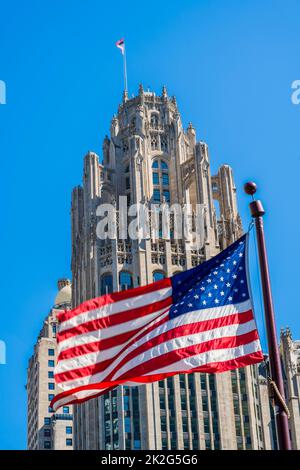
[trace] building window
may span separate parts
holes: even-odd
[[[66,434],[72,434],[72,426],[66,426]]]
[[[51,423],[51,418],[49,417],[45,417],[44,420],[44,425],[50,425]]]
[[[160,159],[155,159],[152,164],[152,168],[153,196],[153,202],[158,203],[162,201],[170,203],[169,179],[169,175],[168,164],[164,161]]]
[[[113,278],[111,274],[105,274],[101,276],[101,295],[108,294],[113,292]]]
[[[165,276],[164,272],[160,271],[154,271],[153,274],[153,282],[155,282],[161,280],[165,278]]]
[[[158,136],[152,134],[151,137],[151,150],[158,150]]]
[[[54,390],[55,388],[55,384],[50,382],[49,384],[48,382],[48,389],[50,390]]]
[[[121,271],[119,275],[119,278],[120,290],[127,290],[131,288],[133,288],[133,280],[132,276],[129,272],[123,271]]]
[[[164,202],[170,202],[170,192],[168,190],[164,190],[163,192],[163,196]]]
[[[53,409],[50,405],[48,408],[48,411],[49,413],[53,413]]]
[[[54,364],[55,366],[54,360],[48,360],[48,367],[54,367]]]
[[[155,185],[159,185],[159,173],[155,172],[152,173],[153,180],[153,184]]]
[[[44,449],[51,449],[51,441],[44,441]]]
[[[48,371],[48,378],[50,379],[54,378],[54,372],[52,371]]]
[[[71,438],[67,438],[66,441],[66,446],[72,446],[72,439]]]
[[[48,349],[48,355],[50,356],[54,356],[54,349]]]
[[[160,191],[159,189],[154,189],[153,194],[153,201],[156,202],[160,203],[161,198]]]
[[[48,394],[48,400],[51,401],[52,401],[55,395],[53,394]]]
[[[168,173],[162,173],[162,184],[165,185],[169,185],[169,177]]]
[[[63,412],[64,414],[68,414],[69,412],[69,407],[68,406],[64,406],[63,408]]]
[[[161,134],[161,151],[166,152],[168,152],[168,140],[167,135],[163,134],[162,136]]]
[[[51,430],[49,429],[44,429],[44,437],[50,437],[51,435]]]

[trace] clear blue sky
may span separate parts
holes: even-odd
[[[242,190],[243,183],[250,178],[258,183],[267,213],[265,221],[278,326],[290,325],[295,338],[300,338],[299,321],[300,310],[296,307],[299,249],[299,227],[300,107],[291,104],[291,82],[300,78],[300,3],[296,0],[217,0],[129,2],[117,1],[105,3],[98,0],[45,0],[9,1],[0,0],[0,78],[7,84],[7,105],[0,105],[1,207],[1,268],[2,315],[0,338],[7,343],[7,365],[0,365],[0,449],[18,449],[26,447],[26,372],[27,362],[43,320],[54,300],[57,278],[70,275],[70,194],[73,187],[81,182],[83,157],[89,149],[101,154],[102,139],[109,130],[110,119],[117,108],[122,92],[122,57],[114,42],[124,36],[127,44],[129,92],[136,92],[140,82],[159,93],[165,83],[170,94],[175,93],[185,126],[191,120],[197,130],[197,137],[209,144],[213,172],[224,162],[233,166],[239,201],[239,207],[245,226],[249,223],[248,201]],[[254,291],[257,297],[257,278],[253,269]]]

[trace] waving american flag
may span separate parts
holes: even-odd
[[[58,346],[58,360],[55,372],[55,380],[63,391],[54,398],[51,405],[55,410],[66,404],[78,403],[97,396],[121,384],[134,385],[149,383],[180,373],[202,372],[218,373],[260,362],[263,358],[251,301],[247,264],[247,249],[248,233],[213,258],[194,268],[145,286],[106,295],[85,302],[72,310],[59,313],[59,327],[57,336]]]

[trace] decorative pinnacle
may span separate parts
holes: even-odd
[[[128,94],[127,90],[124,90],[123,95],[123,102],[129,101],[128,100]]]
[[[167,96],[167,90],[165,84],[162,89],[162,95],[165,99]]]
[[[143,85],[141,84],[139,84],[139,95],[143,94],[144,92]]]
[[[254,196],[253,195],[256,193],[257,189],[257,185],[253,182],[246,182],[244,186],[244,190],[246,194]]]

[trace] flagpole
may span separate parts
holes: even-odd
[[[249,182],[244,185],[245,194],[251,195],[254,200],[249,204],[251,215],[255,222],[260,269],[264,306],[265,320],[267,333],[269,356],[270,367],[272,379],[275,383],[282,398],[285,401],[284,387],[282,375],[281,363],[276,330],[276,326],[270,280],[264,230],[263,221],[264,209],[260,200],[255,200],[254,195],[256,192],[256,183]],[[291,446],[288,421],[288,417],[281,399],[280,401],[275,393],[275,413],[279,447],[282,450],[290,450]]]
[[[128,92],[127,75],[127,71],[126,54],[126,46],[124,42],[123,64],[124,82],[124,91],[127,92]]]

